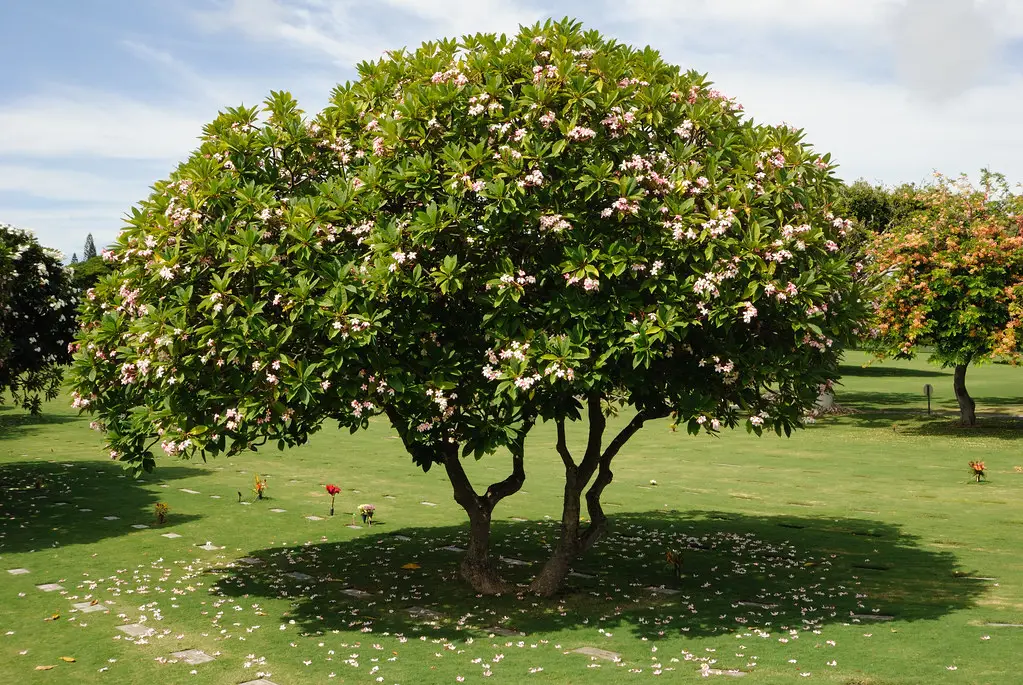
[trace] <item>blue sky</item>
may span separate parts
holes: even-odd
[[[357,61],[379,57],[383,50],[476,31],[515,31],[519,24],[569,15],[629,43],[655,46],[672,62],[704,72],[758,120],[788,123],[806,129],[808,142],[834,155],[843,178],[892,183],[926,180],[935,169],[948,173],[975,172],[985,165],[1023,183],[1023,2],[1016,0],[597,0],[562,2],[511,0],[5,0],[0,7],[0,155],[0,221],[35,230],[43,244],[79,254],[87,232],[102,246],[115,239],[122,215],[194,147],[202,126],[224,107],[261,101],[271,89],[289,89],[309,112],[321,108],[333,84],[352,78]]]

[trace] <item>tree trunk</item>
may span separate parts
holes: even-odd
[[[477,593],[491,595],[509,592],[513,588],[500,575],[489,556],[492,507],[483,506],[468,511],[470,520],[468,548],[460,566],[460,571],[463,578]]]
[[[961,418],[961,424],[965,426],[974,426],[976,423],[975,402],[970,396],[966,387],[965,381],[968,364],[955,365],[954,376],[954,391],[959,406]]]
[[[566,468],[566,480],[563,499],[563,511],[560,536],[554,550],[541,570],[531,583],[530,591],[543,596],[551,596],[560,588],[571,569],[571,565],[580,553],[579,529],[580,525],[580,502],[582,490],[586,483],[579,484],[578,467],[572,466]]]
[[[501,500],[519,491],[525,482],[524,463],[524,439],[534,424],[533,418],[525,417],[515,441],[508,447],[512,454],[512,473],[501,482],[491,484],[483,495],[478,494],[469,480],[462,466],[457,443],[445,443],[439,448],[440,458],[452,487],[454,499],[466,512],[470,521],[468,543],[466,553],[460,565],[460,572],[463,578],[477,593],[491,595],[509,592],[515,588],[501,577],[489,556],[492,511]],[[418,447],[409,437],[411,429],[393,407],[385,407],[385,411],[409,452]]]
[[[606,425],[599,396],[592,396],[589,400],[589,433],[586,451],[581,463],[576,465],[567,447],[564,421],[559,419],[557,449],[565,465],[566,471],[561,532],[557,545],[545,565],[530,585],[530,590],[542,596],[551,596],[559,590],[571,569],[572,563],[582,554],[589,550],[607,531],[607,519],[600,503],[602,492],[614,479],[609,464],[625,444],[649,419],[667,416],[667,410],[639,411],[626,427],[622,429],[602,452],[602,440]],[[585,529],[580,530],[581,496],[595,471],[598,475],[586,493],[586,503],[590,520]]]

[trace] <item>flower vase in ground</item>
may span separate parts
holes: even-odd
[[[371,526],[373,522],[373,516],[375,512],[375,505],[369,504],[359,505],[358,510],[363,522]]]
[[[255,479],[254,491],[258,499],[260,500],[264,499],[264,495],[266,488],[266,479],[261,479],[257,473]]]
[[[972,474],[976,479],[979,484],[985,476],[985,465],[983,461],[970,461],[969,464]]]
[[[335,512],[335,499],[336,495],[340,493],[340,488],[333,484],[327,484],[326,488],[327,493],[331,495],[331,502],[329,515],[333,516]]]

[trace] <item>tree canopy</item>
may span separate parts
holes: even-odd
[[[336,87],[327,109],[308,119],[287,93],[273,93],[263,108],[230,108],[205,129],[201,147],[136,208],[107,258],[118,267],[90,291],[75,366],[76,401],[98,414],[114,458],[151,469],[156,443],[169,455],[236,453],[272,441],[281,447],[302,443],[328,419],[354,431],[384,413],[418,465],[442,464],[473,525],[463,574],[482,592],[501,589],[486,553],[490,514],[497,502],[522,487],[524,440],[536,420],[556,421],[566,480],[562,541],[533,589],[549,593],[567,572],[567,561],[598,538],[606,520],[599,503],[616,452],[645,421],[668,416],[694,434],[743,425],[750,431],[791,432],[837,372],[838,344],[850,331],[859,305],[840,244],[849,223],[832,212],[837,185],[829,158],[804,144],[799,130],[756,124],[700,74],[667,64],[652,49],[634,50],[567,20],[526,27],[516,36],[479,35],[430,43],[358,65],[360,80]],[[503,447],[511,451],[512,473],[480,495],[467,480],[459,458],[485,455]],[[625,430],[604,444],[604,411],[612,404],[630,405],[633,417]],[[566,423],[587,417],[587,448],[574,458],[567,447]],[[586,485],[591,528],[579,530],[580,500]]]
[[[975,423],[975,406],[965,387],[965,374],[969,363],[998,359],[1015,360],[1019,359],[1019,331],[1023,317],[1023,197],[1012,193],[1002,176],[983,171],[980,186],[973,185],[967,177],[949,178],[938,174],[933,184],[915,189],[912,200],[919,206],[873,241],[868,255],[877,284],[871,340],[879,353],[910,358],[922,344],[932,347],[931,360],[956,369],[955,390],[965,424]]]
[[[42,247],[31,232],[0,222],[0,403],[8,392],[15,404],[33,413],[39,413],[43,399],[53,399],[58,394],[64,367],[72,360],[67,346],[73,340],[77,324],[75,313],[77,299],[67,271],[62,264],[63,257],[58,251]]]

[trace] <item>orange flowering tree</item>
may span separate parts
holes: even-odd
[[[996,360],[1019,360],[1019,332],[1023,305],[1023,197],[1012,192],[1003,176],[983,171],[980,186],[973,186],[965,176],[953,179],[938,175],[934,184],[914,189],[920,207],[873,240],[868,254],[877,285],[871,339],[879,354],[903,358],[912,357],[921,344],[933,348],[931,360],[954,370],[954,388],[964,426],[976,424],[975,405],[965,386],[966,373],[969,363]]]

